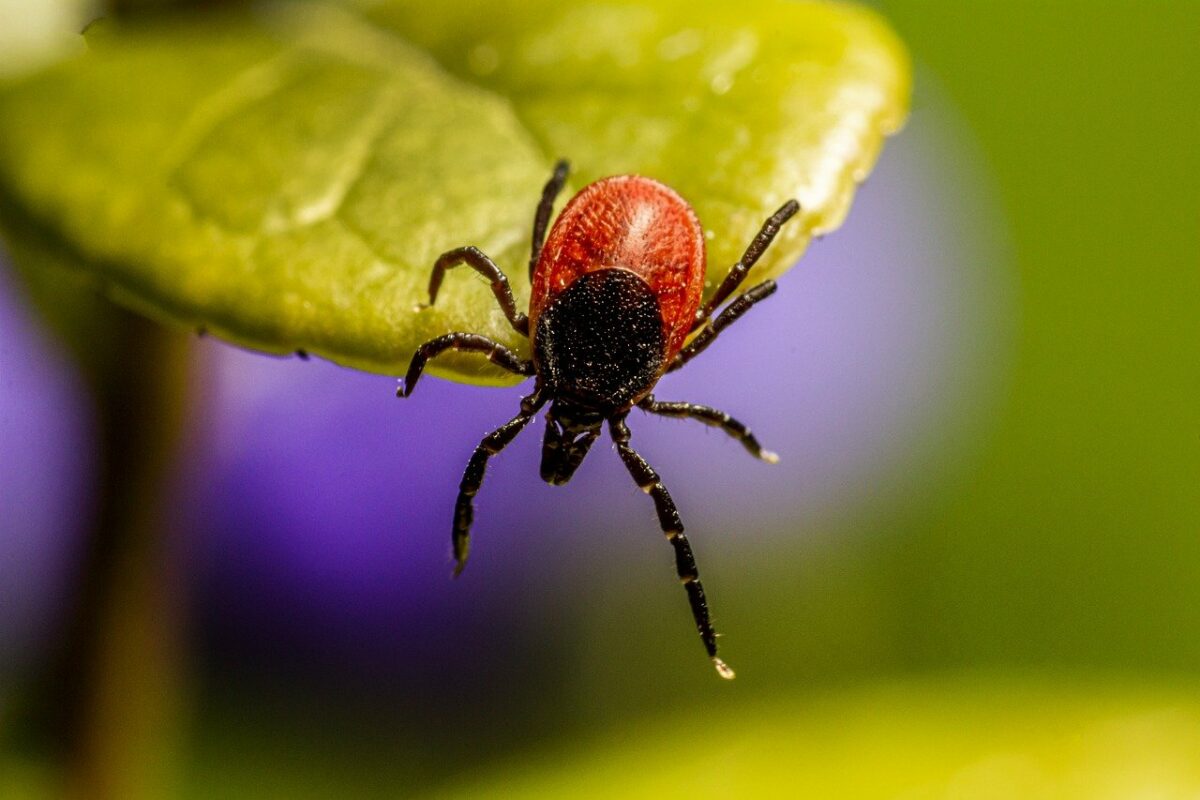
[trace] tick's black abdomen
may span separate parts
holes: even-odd
[[[628,408],[652,388],[662,371],[665,342],[660,305],[650,286],[641,277],[625,269],[609,268],[585,273],[575,280],[545,307],[538,319],[534,339],[534,352],[540,376],[553,397],[570,399],[583,406],[609,413]]]

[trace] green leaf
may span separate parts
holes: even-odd
[[[910,85],[904,49],[875,14],[848,4],[762,0],[737,4],[693,2],[562,4],[541,0],[507,6],[449,0],[435,4],[385,2],[358,9],[296,2],[233,15],[102,26],[88,37],[88,53],[0,90],[0,203],[9,229],[33,226],[99,280],[112,297],[158,318],[207,329],[240,344],[277,353],[305,349],[343,364],[392,374],[402,371],[418,343],[450,330],[479,331],[527,352],[529,346],[508,328],[485,283],[463,270],[449,277],[435,307],[420,311],[432,262],[442,250],[476,244],[507,269],[521,303],[527,298],[527,248],[534,204],[556,156],[572,159],[574,188],[605,174],[639,172],[671,184],[694,205],[710,237],[709,283],[718,282],[771,210],[792,195],[805,207],[761,265],[760,276],[777,275],[798,257],[811,234],[835,228],[846,212],[854,185],[867,174],[883,139],[903,121]],[[479,359],[447,357],[439,370],[477,381],[505,380]]]

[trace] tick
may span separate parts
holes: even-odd
[[[734,673],[718,656],[717,640],[696,563],[676,506],[658,474],[632,446],[626,418],[634,407],[659,415],[693,419],[724,430],[756,457],[773,464],[778,456],[762,447],[747,427],[723,411],[692,403],[658,401],[651,393],[663,374],[677,370],[706,349],[720,332],[777,289],[774,280],[762,281],[720,308],[739,287],[784,223],[800,209],[792,199],[771,215],[707,303],[700,305],[706,272],[705,237],[694,211],[673,189],[648,178],[631,175],[609,177],[586,186],[569,201],[546,236],[554,201],[566,182],[569,164],[560,160],[544,189],[534,217],[529,271],[532,288],[528,314],[518,312],[506,274],[485,254],[472,246],[453,249],[436,259],[429,284],[429,304],[434,303],[447,270],[464,263],[490,280],[493,293],[513,329],[532,340],[532,359],[525,360],[503,345],[477,333],[452,332],[425,343],[415,353],[397,395],[411,394],[428,360],[448,350],[476,352],[510,372],[536,378],[533,392],[521,400],[519,414],[481,440],[465,468],[455,507],[452,540],[456,577],[463,571],[469,552],[473,504],[490,458],[503,450],[548,403],[539,474],[551,485],[566,485],[607,423],[619,455],[636,484],[653,499],[661,528],[673,547],[677,573],[685,589],[700,639],[721,678],[734,678]]]

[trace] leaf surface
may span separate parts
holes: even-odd
[[[607,174],[638,172],[669,183],[694,205],[709,236],[709,286],[719,281],[771,210],[793,195],[805,208],[762,262],[757,276],[777,275],[797,259],[811,234],[836,228],[887,134],[903,121],[910,88],[903,48],[875,14],[851,5],[775,0],[741,3],[484,4],[452,0],[434,5],[382,1],[358,8],[288,2],[235,14],[130,25],[102,24],[89,33],[87,53],[0,89],[0,204],[8,228],[36,228],[117,299],[158,318],[205,329],[240,344],[276,353],[303,349],[352,367],[401,373],[417,344],[453,329],[483,333],[527,353],[529,345],[508,327],[484,281],[463,268],[448,278],[435,307],[422,309],[431,264],[440,252],[466,243],[479,246],[507,270],[521,305],[527,300],[528,240],[534,206],[555,157],[572,159],[572,188]],[[483,359],[450,356],[439,361],[440,373],[482,382],[504,381]]]

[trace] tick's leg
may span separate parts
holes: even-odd
[[[531,376],[536,372],[532,361],[523,361],[513,352],[501,344],[481,335],[456,332],[444,335],[429,341],[420,346],[414,354],[402,384],[397,390],[397,397],[406,397],[411,394],[429,359],[447,350],[454,350],[485,353],[491,362],[511,372],[521,375]]]
[[[667,370],[669,372],[678,369],[707,348],[722,330],[734,322],[744,314],[755,304],[765,299],[775,292],[777,287],[773,280],[768,280],[755,286],[738,297],[731,303],[715,318],[708,321],[706,327],[685,347],[675,356]]]
[[[442,254],[435,262],[429,284],[429,305],[433,305],[443,280],[446,270],[465,263],[490,280],[492,290],[500,306],[513,328],[522,334],[528,336],[528,319],[526,315],[517,311],[514,298],[506,274],[486,255],[473,245],[454,249]]]
[[[778,463],[779,457],[775,452],[764,450],[748,427],[725,412],[706,406],[685,402],[658,402],[650,395],[638,403],[638,407],[649,412],[669,417],[696,419],[707,425],[721,429],[740,442],[752,455],[769,463]]]
[[[543,188],[542,196],[536,211],[533,225],[531,255],[529,265],[529,275],[531,282],[541,252],[547,227],[556,197],[561,191],[565,183],[569,169],[569,163],[565,160],[559,160],[556,164],[552,175]]]
[[[717,635],[711,624],[707,602],[694,558],[676,507],[657,473],[649,465],[629,444],[630,432],[622,417],[610,421],[611,433],[624,464],[639,487],[653,498],[661,528],[674,549],[677,573],[687,593],[695,623],[704,647],[721,677],[732,680],[734,673],[717,655]]]
[[[485,437],[473,453],[464,472],[456,502],[453,525],[452,545],[455,561],[454,576],[461,574],[469,554],[470,540],[470,529],[473,519],[473,499],[481,485],[489,458],[503,450],[530,421],[542,404],[539,390],[521,401],[521,412],[511,420]]]
[[[693,329],[700,327],[711,315],[741,284],[750,270],[770,245],[784,223],[797,213],[800,207],[795,199],[788,201],[766,220],[758,233],[747,248],[741,259],[733,266],[708,303],[697,312]]]

